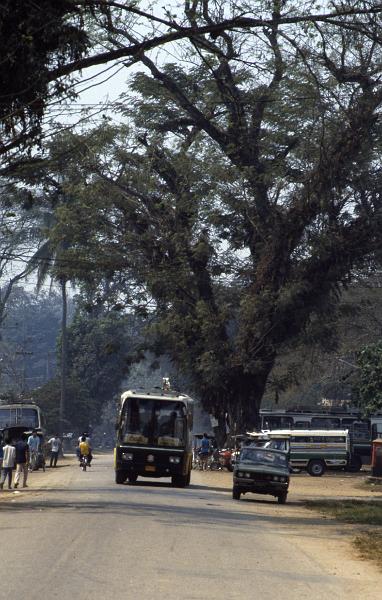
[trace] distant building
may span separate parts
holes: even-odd
[[[346,408],[350,406],[350,400],[347,398],[322,398],[319,404],[319,406],[323,407],[324,408]]]

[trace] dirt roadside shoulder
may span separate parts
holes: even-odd
[[[77,459],[75,455],[65,455],[65,457],[59,460],[56,468],[46,467],[45,473],[42,469],[28,473],[28,478],[27,482],[28,488],[22,488],[22,475],[20,481],[21,485],[18,489],[14,489],[8,490],[6,484],[1,492],[0,489],[0,502],[4,499],[9,500],[10,498],[23,497],[41,492],[45,489],[54,489],[66,487],[70,484],[73,476],[73,471],[72,467],[77,463]],[[12,486],[13,486],[15,471],[13,471],[12,478]]]
[[[287,537],[291,544],[291,553],[294,545],[321,565],[325,571],[342,578],[347,582],[349,597],[353,597],[352,586],[362,591],[362,599],[375,598],[375,592],[382,584],[382,572],[379,566],[364,559],[365,555],[361,548],[354,544],[355,538],[365,534],[365,526],[341,522],[328,513],[324,514],[320,511],[307,508],[306,501],[348,501],[352,499],[362,502],[382,500],[382,489],[376,491],[365,483],[369,473],[365,472],[350,474],[342,472],[333,472],[320,477],[311,477],[306,474],[292,475],[287,504],[280,506],[271,497],[248,494],[241,500],[242,506],[254,511],[274,535],[275,529],[278,535]],[[217,472],[196,472],[191,481],[199,485],[203,483],[218,494],[223,492],[232,496],[232,473],[219,471]],[[365,535],[370,535],[369,528]]]

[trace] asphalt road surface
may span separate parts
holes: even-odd
[[[0,598],[8,600],[53,600],[99,600],[103,599],[160,600],[229,600],[233,599],[344,600],[375,598],[381,582],[373,570],[365,572],[363,565],[348,555],[344,563],[340,555],[342,546],[335,546],[331,530],[314,513],[290,506],[280,506],[270,497],[246,496],[242,502],[232,501],[229,488],[214,485],[220,474],[193,473],[192,484],[188,489],[176,489],[164,480],[140,480],[134,485],[115,485],[111,456],[98,456],[86,474],[75,464],[45,474],[47,487],[39,491],[27,490],[19,494],[3,491],[0,503]],[[335,564],[330,558],[330,552],[337,558]]]

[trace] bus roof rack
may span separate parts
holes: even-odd
[[[128,390],[133,394],[137,394],[162,396],[177,397],[185,397],[188,395],[174,389],[167,391],[162,389],[162,388],[158,386],[148,389],[143,388],[139,388]]]

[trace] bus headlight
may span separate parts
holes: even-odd
[[[181,462],[181,458],[178,456],[170,456],[169,458],[169,462],[173,464],[179,464]]]
[[[122,459],[125,460],[133,460],[133,454],[131,453],[122,453]]]

